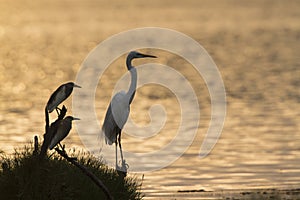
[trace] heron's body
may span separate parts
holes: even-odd
[[[72,82],[68,82],[68,83],[62,85],[55,90],[51,96],[47,104],[47,109],[50,114],[54,109],[56,109],[57,108],[60,103],[61,103],[70,96],[72,92],[74,87],[79,87],[79,88],[81,87],[77,85]]]
[[[53,133],[53,137],[50,143],[49,148],[51,150],[66,137],[69,133],[72,127],[72,121],[74,120],[78,120],[78,118],[70,117],[72,116],[67,116],[67,117],[59,121],[55,128],[55,132]]]
[[[137,74],[136,69],[132,66],[131,61],[136,58],[140,58],[149,57],[155,58],[155,56],[143,54],[133,51],[128,54],[126,61],[127,68],[131,75],[131,82],[129,90],[127,92],[121,91],[115,94],[111,101],[107,110],[106,114],[102,128],[102,132],[104,133],[106,144],[112,145],[114,142],[116,146],[116,166],[117,164],[117,144],[119,143],[122,161],[123,163],[123,159],[121,143],[121,132],[128,118],[130,110],[130,105],[134,97],[137,83]]]

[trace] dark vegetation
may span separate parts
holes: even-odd
[[[87,176],[82,173],[78,168],[71,164],[62,157],[56,153],[47,156],[41,160],[38,154],[34,150],[32,146],[25,146],[24,149],[16,150],[12,156],[7,156],[2,153],[0,160],[1,164],[0,173],[0,199],[25,199],[23,200],[42,199],[68,200],[75,199],[106,199],[106,196],[100,188]],[[67,153],[72,157],[76,157],[78,163],[85,167],[102,181],[108,189],[114,199],[142,199],[142,195],[139,191],[141,185],[133,178],[120,176],[115,170],[110,169],[99,160],[87,153],[74,150]]]

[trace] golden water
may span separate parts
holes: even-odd
[[[89,52],[99,43],[113,34],[136,27],[157,26],[172,28],[190,35],[205,47],[212,56],[218,66],[226,87],[228,106],[227,115],[222,135],[212,152],[204,159],[198,159],[199,149],[208,127],[210,116],[210,104],[208,92],[203,81],[184,60],[169,53],[158,50],[150,51],[159,57],[155,62],[166,64],[184,74],[195,88],[201,110],[201,118],[198,134],[190,148],[173,164],[161,170],[144,174],[142,190],[148,199],[162,197],[171,198],[176,196],[178,190],[192,190],[196,189],[215,190],[267,187],[272,188],[299,187],[300,179],[300,140],[299,79],[300,75],[299,46],[300,27],[299,23],[298,1],[292,1],[288,4],[278,1],[259,1],[251,2],[230,1],[225,4],[218,1],[205,1],[201,3],[194,1],[188,4],[170,1],[155,1],[150,6],[140,2],[120,1],[112,5],[96,1],[55,1],[51,2],[11,1],[0,0],[0,9],[0,124],[0,149],[9,153],[16,147],[21,147],[32,139],[34,134],[42,138],[44,123],[43,109],[52,91],[62,83],[75,79],[81,64]],[[178,127],[180,112],[176,98],[168,90],[149,85],[139,89],[132,106],[131,116],[134,121],[142,125],[149,123],[148,110],[150,106],[156,103],[162,104],[167,111],[167,122],[163,130],[157,135],[141,143],[123,134],[123,148],[140,152],[151,151],[168,143],[172,138]],[[115,82],[127,71],[124,66],[124,56],[113,63],[99,82],[105,89],[96,92],[96,109],[98,120],[102,122]],[[67,147],[83,147],[74,128],[65,142]],[[69,98],[66,103],[71,115],[72,102]],[[141,61],[136,64],[145,63]],[[141,178],[141,174],[136,175]]]

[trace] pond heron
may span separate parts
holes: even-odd
[[[58,113],[58,105],[68,98],[71,94],[73,90],[74,87],[81,88],[80,86],[72,82],[68,82],[68,83],[63,84],[56,89],[50,97],[50,98],[47,103],[47,109],[50,114],[55,108]]]

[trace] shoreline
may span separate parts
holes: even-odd
[[[148,200],[153,199],[300,199],[300,186],[296,187],[286,188],[260,188],[254,189],[256,188],[250,189],[228,189],[211,191],[202,189],[188,190],[179,190],[174,193],[154,193],[149,195],[148,196],[146,192],[144,199]]]

